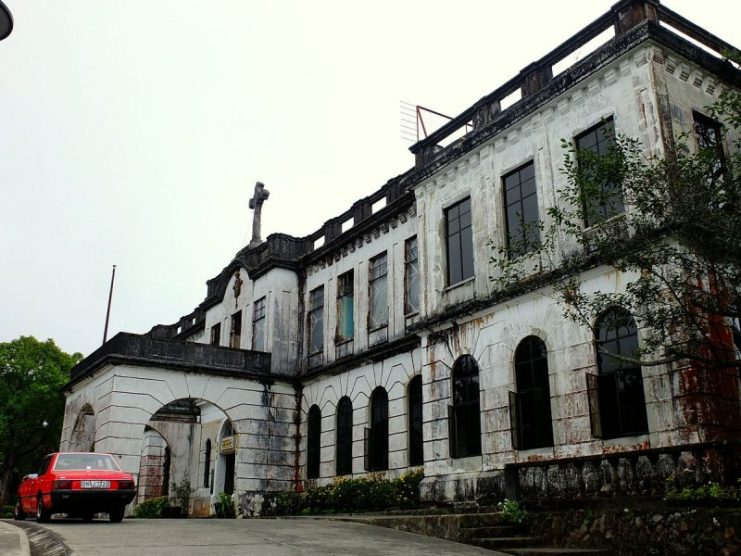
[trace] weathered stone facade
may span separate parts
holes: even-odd
[[[738,376],[709,376],[694,368],[646,367],[640,372],[647,424],[643,432],[602,439],[593,433],[587,377],[597,366],[593,333],[565,318],[547,283],[505,297],[492,280],[491,250],[508,242],[502,178],[523,167],[532,168],[537,214],[545,220],[567,178],[562,174],[562,138],[573,139],[609,120],[618,134],[639,139],[649,155],[663,156],[678,134],[692,132],[693,111],[702,111],[725,88],[741,86],[741,73],[658,23],[658,19],[718,49],[733,48],[654,1],[625,1],[412,148],[417,165],[303,239],[276,233],[243,249],[208,285],[206,300],[175,324],[155,326],[146,336],[118,335],[76,367],[69,385],[62,448],[88,449],[92,432],[95,449],[117,454],[126,470],[152,478],[153,430],[170,446],[171,484],[188,479],[193,489],[192,509],[207,514],[233,471],[235,496],[244,514],[259,515],[273,492],[303,488],[307,480],[325,483],[338,476],[380,471],[395,476],[414,466],[424,466],[423,496],[428,500],[445,501],[500,497],[507,493],[535,496],[582,496],[653,491],[662,478],[701,453],[713,461],[714,442],[726,442],[723,463],[697,478],[737,473],[733,456],[741,425]],[[526,337],[544,344],[552,442],[540,447],[515,449],[510,393],[519,390],[514,365],[516,351]],[[197,408],[187,434],[167,432],[156,412],[178,400],[195,400]],[[620,292],[629,278],[607,267],[585,269],[582,279],[586,290]],[[605,29],[615,29],[615,37],[555,77],[551,66]],[[463,360],[475,375],[476,400],[456,401],[456,373]],[[453,254],[451,227],[453,220],[471,237],[459,244],[471,254]],[[451,280],[451,260],[457,256],[464,262],[463,280]],[[443,148],[445,138],[472,121],[473,130]],[[410,381],[420,375],[421,387],[419,420]],[[500,101],[519,88],[523,99],[502,111]],[[307,417],[314,406],[321,414],[311,430]],[[350,411],[342,416],[337,408],[344,398]],[[349,468],[337,463],[349,449]],[[475,406],[479,430],[471,420],[470,408]],[[564,253],[577,248],[565,241]],[[222,435],[228,423],[234,434]]]

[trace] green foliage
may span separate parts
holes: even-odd
[[[362,511],[380,511],[390,509],[407,509],[419,507],[419,486],[424,474],[421,470],[412,470],[393,480],[388,480],[374,474],[356,479],[340,478],[327,485],[310,488],[303,493],[282,493],[277,496],[275,502],[275,514],[280,515],[291,515],[300,514],[304,515]]]
[[[10,342],[0,344],[0,504],[5,504],[9,497],[9,488],[14,474],[25,474],[36,468],[43,455],[57,450],[64,416],[65,399],[61,388],[68,382],[70,369],[83,357],[79,354],[69,355],[58,348],[52,340],[41,342],[32,337],[21,337]]]
[[[539,224],[539,243],[522,247],[529,254],[515,258],[503,247],[492,256],[492,281],[502,297],[545,286],[562,302],[565,316],[592,329],[597,317],[613,306],[621,306],[636,316],[643,331],[640,351],[628,359],[643,365],[654,365],[689,359],[717,368],[740,367],[741,363],[727,337],[727,317],[741,317],[741,203],[741,143],[735,142],[728,153],[711,143],[700,149],[694,134],[676,137],[665,153],[653,154],[636,139],[618,136],[605,154],[578,151],[571,141],[563,141],[565,155],[562,173],[566,182],[558,185],[556,201]],[[728,89],[705,111],[723,124],[722,135],[727,130],[741,131],[741,95]],[[582,287],[581,277],[585,270],[603,264],[623,273],[624,291],[613,292],[590,291]]]
[[[502,502],[499,502],[497,506],[499,511],[500,511],[503,522],[510,525],[520,525],[526,522],[529,517],[528,513],[521,505],[518,501],[505,498]]]
[[[184,516],[188,515],[191,490],[191,484],[188,479],[184,479],[182,482],[173,484],[173,490],[174,496],[178,503]]]
[[[159,518],[163,517],[164,509],[169,506],[168,497],[159,497],[147,500],[137,505],[134,509],[134,516],[137,518],[148,519]]]
[[[671,476],[666,482],[665,488],[664,501],[675,504],[693,504],[704,505],[713,504],[730,505],[738,505],[741,501],[741,478],[735,486],[722,486],[716,482],[710,482],[706,484],[697,486],[688,486],[680,487]]]
[[[218,496],[218,500],[215,506],[217,518],[236,518],[236,507],[232,495],[222,492]]]
[[[0,518],[3,519],[9,519],[14,517],[14,506],[10,505],[7,505],[0,507]]]

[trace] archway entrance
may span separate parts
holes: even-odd
[[[230,421],[222,410],[208,401],[191,398],[183,398],[164,405],[152,415],[145,427],[142,445],[139,476],[139,486],[137,503],[159,496],[168,496],[171,506],[179,506],[191,516],[207,516],[212,514],[214,501],[221,491],[233,493],[236,443]],[[228,437],[233,447],[229,450],[228,441],[224,450],[224,441]]]

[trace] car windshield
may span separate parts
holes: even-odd
[[[92,453],[88,454],[80,453],[75,454],[60,454],[57,459],[54,469],[58,471],[61,470],[107,470],[116,471],[120,469],[110,454],[98,454]]]

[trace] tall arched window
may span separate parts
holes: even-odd
[[[161,495],[165,496],[169,495],[170,478],[171,456],[171,452],[169,446],[165,446],[164,450],[163,461],[162,485],[161,490]]]
[[[337,428],[336,463],[336,475],[344,475],[352,473],[352,444],[353,412],[352,403],[349,397],[345,396],[339,400],[337,407]]]
[[[370,429],[366,429],[366,469],[372,471],[388,469],[388,396],[386,390],[382,387],[378,387],[372,392],[370,400],[371,419],[371,423]]]
[[[421,375],[416,375],[410,381],[408,387],[408,405],[409,427],[409,465],[412,466],[422,465],[424,461],[423,454],[422,412],[422,379]]]
[[[449,419],[450,451],[453,458],[481,455],[479,377],[479,367],[474,357],[470,355],[463,355],[453,365],[452,376],[453,405],[449,407]]]
[[[205,446],[205,460],[204,464],[203,487],[208,489],[210,482],[211,455],[212,448],[211,440],[207,438]]]
[[[553,436],[546,346],[539,337],[529,336],[521,341],[515,352],[515,372],[516,392],[510,392],[510,414],[512,422],[512,435],[513,447],[517,449],[528,449],[553,446]]]
[[[604,313],[597,323],[595,341],[597,352],[597,365],[598,375],[587,375],[592,431],[594,436],[604,438],[613,438],[647,433],[648,429],[641,366],[635,363],[610,356],[613,354],[624,357],[637,358],[639,345],[636,325],[630,313],[622,308],[613,308]]]
[[[321,426],[321,411],[317,405],[312,405],[309,410],[308,417],[307,455],[307,478],[312,479],[319,477],[320,465],[320,448]]]

